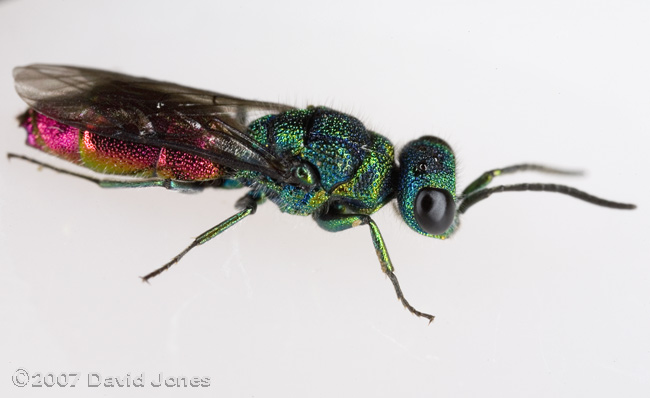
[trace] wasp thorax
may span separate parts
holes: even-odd
[[[317,170],[311,165],[306,162],[302,162],[299,166],[295,167],[292,171],[294,179],[301,185],[307,187],[315,186],[318,182],[319,178]]]
[[[425,136],[411,142],[401,151],[399,158],[400,166],[400,176],[398,186],[397,199],[401,214],[404,220],[412,229],[424,235],[443,238],[448,235],[454,222],[456,213],[455,198],[455,160],[453,152],[447,143],[437,137]]]

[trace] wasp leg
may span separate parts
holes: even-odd
[[[462,196],[468,195],[485,187],[492,181],[494,177],[505,174],[509,174],[522,171],[535,171],[549,174],[572,175],[582,175],[583,171],[558,169],[536,164],[520,164],[511,166],[487,171],[467,186],[467,188],[463,191]]]
[[[263,202],[265,198],[262,194],[250,192],[236,202],[236,207],[243,209],[222,222],[199,235],[190,245],[177,255],[170,261],[161,267],[140,278],[145,282],[168,269],[173,265],[179,262],[180,259],[192,249],[207,242],[220,234],[248,216],[255,213],[257,208],[258,204]]]
[[[187,191],[199,191],[203,189],[203,186],[194,182],[183,182],[166,179],[145,179],[123,180],[99,179],[82,174],[70,171],[56,167],[22,155],[10,153],[7,155],[8,159],[17,158],[32,163],[44,168],[63,174],[83,179],[94,183],[103,188],[133,188],[156,187],[163,187],[170,190]]]
[[[391,261],[385,244],[378,227],[369,215],[353,214],[339,214],[326,212],[314,216],[315,219],[319,226],[328,231],[336,232],[363,225],[369,226],[374,247],[381,266],[382,271],[386,274],[393,284],[397,297],[406,309],[417,316],[427,318],[430,324],[434,320],[434,316],[418,311],[405,299],[397,278],[394,273],[394,268]]]

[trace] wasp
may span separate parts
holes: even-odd
[[[51,166],[21,155],[7,154],[11,158],[19,158],[62,173],[86,179],[104,188],[162,187],[181,192],[194,192],[209,188],[247,188],[246,194],[236,202],[237,213],[203,233],[170,261],[142,278],[147,281],[174,265],[192,249],[205,243],[256,212],[258,205],[269,199],[285,213],[312,217],[324,230],[336,232],[367,225],[382,270],[392,283],[398,299],[411,313],[432,321],[433,316],[415,309],[406,299],[401,289],[381,233],[371,215],[395,199],[403,220],[415,233],[439,239],[447,239],[458,229],[460,216],[476,203],[495,193],[511,191],[542,191],[560,193],[600,206],[619,209],[634,209],[635,205],[604,200],[569,186],[544,183],[527,183],[488,187],[492,180],[500,175],[530,170],[558,174],[576,174],[569,171],[533,164],[522,164],[486,171],[460,193],[456,192],[455,157],[451,148],[445,141],[433,136],[424,136],[410,142],[396,156],[394,147],[388,139],[368,129],[356,118],[326,107],[316,106],[298,109],[286,105],[248,100],[171,83],[89,68],[38,64],[14,68],[15,88],[30,108],[18,119],[26,131],[28,145],[96,172],[124,176],[123,180],[99,179]]]

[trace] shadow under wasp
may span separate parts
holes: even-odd
[[[105,188],[162,187],[183,192],[215,188],[249,188],[248,192],[236,202],[237,213],[201,234],[186,248],[166,264],[143,277],[145,282],[174,265],[192,249],[212,239],[256,211],[258,205],[268,199],[286,213],[313,217],[318,225],[328,231],[336,232],[360,226],[368,226],[381,267],[392,283],[398,299],[411,313],[432,321],[433,316],[415,309],[404,297],[382,236],[371,215],[395,198],[404,222],[418,234],[445,240],[457,230],[460,215],[473,205],[495,193],[511,191],[541,191],[561,193],[600,206],[621,209],[634,209],[635,205],[605,200],[565,185],[542,183],[527,183],[487,187],[499,175],[531,170],[557,174],[577,173],[534,164],[522,164],[487,171],[471,183],[459,196],[456,192],[455,157],[449,145],[437,137],[425,136],[410,142],[402,149],[396,163],[393,145],[387,138],[365,128],[355,117],[324,107],[295,108],[279,104],[247,100],[170,83],[88,68],[39,64],[14,68],[15,89],[30,108],[18,119],[26,130],[28,145],[97,172],[133,177],[125,181],[98,179],[51,166],[21,155],[8,154],[8,158],[19,158],[62,173],[85,179]]]

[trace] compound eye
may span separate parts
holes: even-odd
[[[416,221],[422,230],[427,233],[433,235],[439,235],[444,233],[451,225],[455,216],[455,204],[451,195],[448,191],[442,189],[426,188],[422,188],[416,196],[415,203],[414,213]]]

